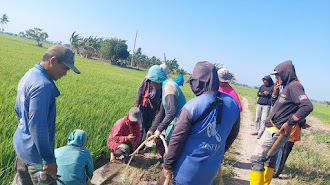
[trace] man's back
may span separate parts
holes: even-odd
[[[212,180],[215,176],[220,165],[225,148],[227,138],[235,122],[239,116],[239,108],[237,102],[229,95],[222,93],[220,97],[223,99],[222,118],[220,124],[216,122],[218,111],[218,107],[216,107],[202,120],[190,128],[182,153],[178,160],[176,169],[175,176],[183,182],[190,184],[199,184],[201,183],[210,184]],[[198,119],[212,101],[216,94],[203,94],[189,101],[184,107],[192,116],[194,120]],[[198,171],[198,176],[193,172]],[[176,175],[176,174],[181,173],[180,177]]]
[[[63,147],[62,147],[55,150],[56,161],[58,166],[58,172],[57,174],[61,176],[60,179],[66,184],[74,185],[77,184],[87,184],[86,182],[89,178],[85,175],[92,176],[93,172],[93,168],[90,169],[90,166],[93,166],[93,163],[92,158],[89,152],[86,148],[82,147],[72,146],[68,145]]]

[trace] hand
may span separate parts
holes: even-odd
[[[127,142],[132,143],[134,142],[135,136],[133,134],[129,134],[127,137]]]
[[[281,133],[285,133],[283,134],[286,135],[290,134],[292,127],[288,122],[287,122],[283,124],[280,130]]]
[[[166,178],[168,176],[173,174],[173,170],[168,170],[164,168],[163,169],[164,177]]]
[[[277,96],[278,92],[279,94],[279,89],[281,85],[278,80],[276,80],[273,91],[273,95],[276,96]]]
[[[267,95],[268,97],[269,93],[268,91],[264,91],[263,93],[266,97]]]
[[[153,132],[150,130],[148,130],[147,134],[147,138],[148,138],[153,135]]]
[[[158,129],[157,129],[154,134],[155,136],[156,134],[157,139],[161,133]]]
[[[57,166],[56,162],[54,162],[50,164],[43,164],[43,171],[48,174],[52,176],[56,175],[57,173]]]

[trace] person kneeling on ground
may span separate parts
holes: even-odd
[[[163,172],[157,184],[163,184],[164,178],[173,173],[173,184],[192,185],[207,185],[212,183],[220,166],[225,149],[228,149],[236,137],[239,130],[240,120],[240,110],[238,105],[234,98],[224,93],[218,92],[219,80],[215,66],[207,61],[197,63],[189,80],[190,85],[193,92],[197,97],[191,100],[182,108],[169,143],[168,150],[165,159]]]
[[[55,150],[55,154],[56,160],[58,167],[58,175],[62,177],[58,178],[66,184],[74,185],[77,184],[90,184],[90,179],[92,179],[94,169],[93,164],[93,160],[91,155],[89,151],[84,147],[86,143],[87,139],[86,133],[82,130],[76,129],[70,135],[68,139],[68,145],[59,148]],[[61,185],[59,181],[57,185]]]
[[[131,108],[128,115],[118,120],[114,125],[109,136],[107,143],[108,146],[111,151],[111,157],[110,161],[112,162],[116,162],[116,157],[119,157],[123,155],[126,156],[133,152],[135,150],[139,143],[140,139],[140,128],[139,123],[141,120],[141,113],[139,109],[140,108],[134,107],[132,108]]]

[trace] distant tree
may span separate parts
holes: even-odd
[[[19,36],[24,38],[25,37],[26,37],[24,33],[25,32],[19,32]]]
[[[77,54],[79,54],[79,41],[83,40],[82,39],[79,35],[80,34],[76,34],[76,31],[72,33],[70,40],[70,46],[72,50],[77,50]]]
[[[42,47],[42,43],[41,45],[40,42],[45,41],[47,41],[45,40],[49,37],[47,33],[46,32],[42,32],[42,29],[38,28],[36,28],[32,29],[26,30],[26,36],[37,41],[39,47]]]
[[[326,106],[328,107],[330,105],[330,101],[325,101]]]
[[[4,15],[0,18],[0,23],[2,27],[2,35],[4,31],[4,24],[8,25],[7,24],[9,21],[10,23],[9,18],[6,14],[2,14]]]
[[[160,65],[162,63],[160,59],[155,57],[156,56],[152,56],[150,59],[150,62],[151,66],[150,67],[153,65]]]
[[[176,73],[179,74],[186,75],[188,73],[182,68],[178,69],[177,68]]]
[[[172,59],[174,60],[166,60],[165,63],[167,66],[168,67],[168,71],[173,73],[174,72],[179,68],[179,64],[178,64],[176,59]]]
[[[215,68],[216,66],[217,71],[222,68],[223,68],[223,64],[219,63],[214,63]]]
[[[149,68],[151,65],[151,59],[146,55],[142,53],[142,49],[140,48],[138,48],[134,55],[133,66],[135,65],[136,67]]]
[[[89,38],[85,38],[81,40],[78,44],[79,48],[79,52],[81,56],[88,58],[94,57],[99,58],[100,56],[100,51],[101,45],[103,41],[103,38],[99,38],[91,36]]]
[[[122,60],[126,60],[129,55],[129,51],[128,53],[127,48],[126,42],[127,41],[115,38],[110,38],[112,39],[107,39],[103,41],[101,45],[100,52],[102,58],[108,60],[110,60],[112,64],[118,64],[118,61],[120,65],[120,62]]]

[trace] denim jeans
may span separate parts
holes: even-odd
[[[256,111],[255,129],[255,132],[259,135],[261,136],[263,133],[265,129],[265,121],[269,114],[270,109],[270,105],[263,105],[257,104]]]
[[[268,152],[280,135],[280,134],[270,132],[266,130],[262,136],[258,141],[257,145],[252,155],[250,160],[252,164],[251,170],[256,171],[264,171],[264,166],[271,167],[269,168],[274,168],[276,165],[277,154],[279,151],[288,140],[290,136],[290,134],[284,136],[277,146],[273,151],[267,159],[266,156]]]

